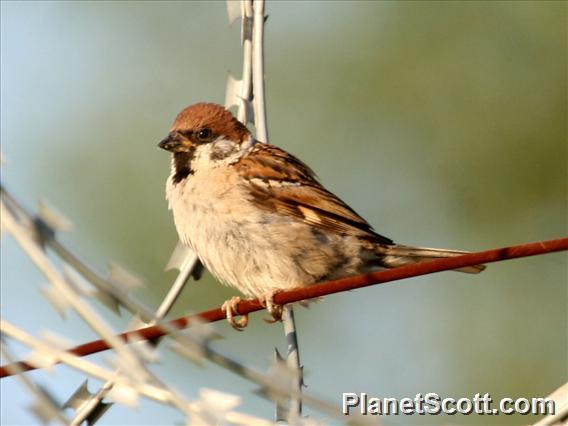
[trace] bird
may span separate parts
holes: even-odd
[[[348,205],[322,185],[311,168],[295,156],[276,146],[256,140],[246,126],[235,118],[229,110],[215,103],[197,103],[183,109],[176,117],[167,135],[157,146],[171,153],[170,173],[166,183],[166,197],[180,241],[194,251],[205,268],[220,282],[236,289],[246,297],[259,299],[276,322],[281,317],[282,307],[274,304],[274,295],[278,292],[326,281],[438,258],[460,256],[467,251],[427,248],[399,244],[375,231],[372,226]],[[238,330],[244,329],[249,321],[246,315],[237,318],[240,296],[235,296],[223,304],[222,308],[231,326]],[[475,273],[484,270],[484,264],[458,269],[462,272]]]

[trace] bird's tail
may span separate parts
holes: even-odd
[[[392,268],[404,265],[418,263],[424,261],[432,260],[438,258],[456,257],[468,253],[465,251],[442,249],[409,246],[403,245],[396,244],[387,246],[381,245],[379,251],[383,257],[382,260],[386,266]],[[456,271],[468,273],[478,273],[484,270],[487,266],[483,265],[474,265],[456,269]]]

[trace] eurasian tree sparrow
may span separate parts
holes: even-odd
[[[320,184],[311,169],[300,160],[278,147],[256,141],[248,129],[223,107],[212,103],[199,103],[184,109],[176,118],[168,136],[158,146],[172,152],[171,173],[167,181],[166,194],[180,240],[194,250],[205,267],[222,283],[234,287],[246,296],[263,299],[273,316],[278,319],[279,309],[270,302],[275,292],[384,268],[391,268],[430,259],[461,255],[461,251],[415,247],[396,244],[390,239],[375,232],[371,226],[346,204]],[[223,305],[228,320],[237,330],[246,326],[246,316],[238,322],[233,318],[239,298],[235,297]],[[480,265],[461,269],[464,272],[480,272],[484,267]]]

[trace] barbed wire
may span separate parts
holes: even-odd
[[[327,282],[277,293],[274,297],[274,303],[282,305],[321,297],[333,294],[362,288],[444,271],[448,271],[474,265],[491,263],[568,250],[568,237],[559,239],[536,242],[470,253],[451,258],[443,258],[371,273]],[[194,323],[213,322],[225,319],[225,314],[219,307],[193,315],[181,317],[168,322],[167,326],[183,329],[189,327]],[[124,340],[135,334],[147,340],[159,338],[169,334],[164,324],[160,323],[154,326],[147,327],[124,333],[118,336]],[[69,352],[79,356],[89,355],[109,349],[110,345],[103,340],[96,340],[71,348]],[[257,299],[241,301],[237,306],[239,314],[244,315],[265,309]],[[18,367],[22,370],[28,371],[36,368],[24,362],[19,362]],[[0,378],[10,376],[5,366],[1,366],[0,371]]]
[[[79,296],[92,296],[120,316],[120,304],[135,315],[129,329],[143,325],[152,325],[164,318],[172,307],[190,276],[198,274],[199,263],[196,255],[188,248],[178,243],[166,269],[178,268],[179,274],[156,312],[131,296],[132,283],[138,281],[131,274],[116,265],[112,265],[109,278],[104,278],[84,263],[56,239],[56,232],[70,227],[70,222],[60,214],[41,204],[39,217],[31,215],[2,187],[2,208],[6,209],[7,219],[1,222],[29,254],[31,249],[37,259],[46,259],[43,253],[44,246],[51,248],[64,262],[62,280],[69,284],[70,297],[79,300]],[[233,102],[239,107],[238,118],[246,124],[252,121],[256,130],[257,138],[263,142],[268,142],[264,88],[264,59],[263,40],[265,16],[263,0],[227,1],[230,24],[241,17],[241,41],[243,45],[243,77],[240,82],[229,76],[226,99],[229,108]],[[267,375],[262,373],[254,373],[227,356],[211,350],[205,351],[208,340],[195,341],[179,335],[174,328],[167,327],[169,332],[176,340],[178,352],[186,355],[193,351],[190,357],[194,362],[203,356],[236,373],[245,376],[261,385],[264,394],[276,402],[278,418],[286,419],[292,413],[297,420],[301,413],[301,385],[303,381],[298,354],[293,313],[290,306],[284,314],[285,331],[288,341],[288,360],[295,369],[282,368],[282,361],[278,356],[273,364],[287,374],[280,374],[289,384],[284,390]],[[68,424],[76,425],[86,421],[90,424],[96,423],[112,404],[103,402],[107,395],[142,392],[139,387],[131,386],[127,393],[123,373],[120,368],[111,373],[101,374],[101,370],[92,365],[90,369],[72,359],[73,354],[57,356],[62,351],[24,333],[8,323],[3,321],[5,335],[12,331],[11,337],[36,348],[34,360],[40,367],[59,361],[82,366],[84,372],[106,381],[96,392],[89,392],[85,381],[70,397],[65,406],[75,409],[75,416]],[[42,292],[62,316],[68,308],[68,301],[62,300],[56,289],[49,287]],[[95,292],[81,290],[75,275],[75,271],[96,288]],[[312,405],[318,405],[334,415],[336,410],[329,404],[317,399],[308,397]],[[293,399],[291,411],[278,414],[286,398]],[[117,365],[128,366],[136,359],[124,360],[125,354],[118,355]],[[113,333],[102,336],[106,342],[116,339]],[[55,267],[48,266],[53,274],[47,276],[50,281],[56,277]],[[177,407],[188,414],[187,404],[182,403]],[[38,404],[51,413],[51,408],[40,400]],[[89,321],[89,325],[97,331],[96,321]],[[158,338],[152,341],[154,348],[159,342]],[[12,372],[21,372],[16,368],[7,368]],[[119,345],[120,339],[111,344]],[[172,401],[180,400],[177,396]]]
[[[179,244],[167,266],[179,269],[179,274],[156,312],[132,296],[131,291],[138,280],[122,268],[112,265],[108,279],[101,276],[83,262],[56,238],[56,232],[69,226],[64,218],[42,205],[38,217],[28,213],[2,186],[2,228],[10,233],[47,278],[51,285],[43,291],[44,295],[57,311],[63,314],[72,308],[103,338],[68,349],[47,339],[37,339],[7,321],[1,320],[2,338],[2,352],[8,364],[0,367],[0,378],[17,376],[35,399],[31,410],[44,424],[51,421],[75,425],[86,421],[93,425],[109,407],[105,398],[130,405],[141,396],[175,407],[193,423],[273,424],[267,420],[234,411],[241,401],[239,396],[204,389],[198,400],[192,401],[169,387],[146,367],[157,358],[156,347],[162,337],[167,336],[172,339],[168,347],[193,362],[200,363],[205,359],[261,386],[258,395],[276,402],[277,419],[299,424],[308,422],[300,416],[303,402],[322,412],[344,420],[337,407],[321,398],[302,392],[303,374],[300,362],[292,307],[293,303],[360,288],[468,266],[568,250],[568,238],[525,244],[463,255],[459,257],[436,260],[310,286],[276,294],[273,302],[284,306],[284,328],[288,343],[287,363],[283,362],[278,353],[268,372],[258,371],[211,347],[215,334],[206,324],[224,319],[226,314],[218,308],[168,321],[163,321],[190,277],[195,274],[199,264],[195,253]],[[227,107],[237,106],[239,121],[254,124],[257,140],[268,142],[264,88],[264,64],[263,41],[265,16],[263,0],[227,1],[230,24],[241,18],[241,41],[243,48],[243,68],[241,81],[229,75],[225,103]],[[64,405],[60,406],[46,389],[34,383],[24,373],[33,369],[50,367],[59,363],[64,363],[90,376],[106,382],[93,394],[88,391],[86,381],[78,388]],[[131,326],[134,330],[119,334],[106,325],[85,300],[84,296],[93,297],[119,315],[121,305],[134,315]],[[5,344],[5,338],[13,339],[32,349],[32,356],[24,361],[14,362],[15,358]],[[81,357],[114,348],[116,356],[108,369]],[[238,312],[243,315],[264,309],[257,299],[238,303]],[[44,251],[47,246],[64,262],[62,271],[57,270]],[[72,272],[77,272],[97,290],[85,292]],[[65,408],[73,408],[76,412],[71,420],[61,412]]]
[[[204,415],[202,411],[190,409],[193,403],[172,391],[155,376],[146,371],[151,382],[142,380],[129,366],[129,360],[123,360],[120,353],[111,365],[121,367],[113,372],[95,364],[86,362],[72,352],[62,349],[66,342],[54,344],[33,337],[6,321],[1,321],[0,328],[3,336],[15,339],[33,349],[32,356],[26,361],[30,365],[42,368],[50,367],[61,362],[106,382],[98,391],[91,394],[84,382],[61,408],[69,407],[76,409],[76,415],[68,424],[78,424],[84,420],[93,425],[110,406],[102,400],[106,397],[130,406],[141,395],[178,408],[188,416]],[[260,386],[259,395],[279,403],[291,397],[303,402],[329,415],[340,417],[340,413],[334,405],[314,396],[300,394],[293,385],[297,380],[294,372],[281,363],[275,362],[266,373],[253,369],[210,347],[209,342],[216,337],[216,333],[198,321],[193,324],[198,326],[194,333],[181,333],[179,329],[166,323],[160,324],[175,341],[169,347],[194,362],[200,363],[202,359],[206,359]],[[3,186],[0,206],[2,210],[1,221],[3,230],[18,237],[18,243],[48,263],[47,268],[55,274],[55,268],[43,252],[42,247],[44,233],[55,241],[55,231],[39,217],[33,218]],[[155,350],[155,346],[137,347],[146,340],[132,331],[124,341],[114,335],[103,337],[107,348],[113,347],[114,341],[133,344],[129,349],[137,349],[131,353],[144,362],[152,362],[156,357],[148,352]],[[41,418],[53,418],[53,407],[38,396],[33,407],[34,412]],[[71,274],[67,274],[65,279],[69,286],[69,291],[76,292],[76,297],[90,295],[73,282]],[[117,298],[117,302],[120,306],[127,292],[116,291],[116,283],[108,282],[108,288]],[[148,315],[143,304],[138,305],[136,299],[129,297],[132,310]],[[18,364],[5,366],[4,371],[14,375],[23,371]],[[232,411],[225,414],[237,417],[244,414]],[[84,300],[82,309],[90,310]],[[48,279],[54,279],[52,274]]]
[[[241,18],[241,42],[243,46],[243,64],[242,79],[238,80],[229,74],[226,93],[225,107],[230,108],[234,106],[238,106],[237,118],[245,124],[252,123],[255,127],[255,136],[258,141],[265,143],[269,142],[266,104],[264,62],[264,25],[266,21],[264,0],[241,0],[240,2],[227,0],[229,23],[234,23],[237,19]],[[287,343],[286,363],[295,376],[294,383],[295,389],[300,395],[304,384],[303,371],[300,360],[297,332],[292,305],[283,307],[282,321]],[[301,401],[297,398],[291,397],[288,404],[284,403],[276,403],[276,420],[293,422],[301,417],[302,408]],[[275,349],[275,362],[285,362],[279,352]]]
[[[310,395],[302,395],[295,387],[291,386],[291,381],[300,380],[292,371],[283,369],[281,363],[275,363],[268,373],[256,371],[213,349],[208,344],[212,334],[211,330],[198,331],[196,337],[181,335],[180,329],[190,325],[199,329],[204,322],[225,319],[224,313],[218,309],[118,335],[122,339],[128,342],[150,339],[154,340],[168,334],[174,339],[177,346],[172,348],[193,361],[204,358],[262,386],[259,394],[280,403],[290,397],[298,403],[305,403],[329,415],[339,416],[333,405]],[[568,238],[522,245],[469,254],[459,257],[406,266],[395,269],[331,282],[275,295],[275,302],[281,304],[289,303],[370,285],[414,276],[472,265],[563,250],[568,249]],[[41,223],[40,230],[54,239],[54,231],[46,232],[47,224],[31,218],[8,192],[2,187],[3,222],[12,218],[27,224],[31,227],[25,235],[31,241],[39,246],[45,239],[38,236],[37,226]],[[49,359],[48,365],[52,365],[64,359],[68,362],[69,358],[61,356],[62,350],[48,347],[33,360],[38,363],[29,362],[7,365],[0,368],[0,377],[6,377],[11,374],[46,365],[45,359]],[[79,346],[64,353],[75,357],[108,349],[112,346],[105,339]],[[242,314],[263,309],[257,301],[244,301],[237,307]],[[134,392],[144,395],[144,391],[132,386],[121,385],[115,394],[127,394]],[[143,312],[145,307],[136,305],[136,300],[131,298],[132,307]],[[108,406],[101,399],[97,400],[99,410]],[[119,304],[125,292],[117,292]],[[71,400],[66,404],[73,407],[77,405]],[[83,384],[76,393],[86,389]],[[279,371],[276,379],[273,371]],[[111,381],[114,377],[103,376]],[[98,415],[100,411],[94,410],[93,414]],[[180,403],[180,408],[189,406]],[[86,420],[97,420],[96,416]],[[128,401],[132,396],[121,399]],[[296,419],[297,424],[304,419]],[[187,415],[196,415],[194,411]],[[119,382],[126,379],[119,377]],[[110,289],[115,288],[112,282]]]

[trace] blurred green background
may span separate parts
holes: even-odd
[[[270,141],[299,156],[314,168],[323,182],[384,234],[402,243],[476,250],[560,237],[567,235],[567,7],[565,2],[269,2],[266,35],[266,75]],[[75,223],[76,231],[62,236],[63,241],[101,272],[110,258],[137,272],[149,284],[136,295],[157,307],[176,274],[162,271],[178,239],[163,196],[170,158],[156,146],[181,108],[197,101],[223,102],[227,71],[240,75],[241,55],[238,25],[228,27],[225,2],[1,2],[1,100],[2,182],[32,209],[39,198],[47,199]],[[401,397],[430,392],[455,398],[488,392],[493,398],[545,396],[568,380],[567,257],[561,253],[495,264],[479,277],[448,272],[332,296],[308,310],[297,308],[301,354],[309,390],[339,405],[342,392],[363,392],[380,397]],[[37,290],[45,281],[9,237],[2,241],[2,317],[35,334],[48,328],[79,343],[95,337],[74,314],[62,321]],[[272,419],[273,405],[253,395],[254,385],[210,365],[200,368],[164,351],[157,373],[193,399],[203,386],[243,395],[242,410]],[[257,313],[246,333],[237,333],[222,322],[214,327],[226,337],[214,345],[259,368],[267,368],[275,346],[285,349],[281,325],[266,325]],[[136,411],[116,405],[99,424],[170,424],[184,420],[177,412],[143,399]],[[176,316],[217,306],[236,292],[222,287],[209,276],[189,286],[172,314]],[[14,378],[1,380],[1,424],[36,424],[26,407],[33,401]],[[385,418],[385,424],[527,424],[535,418],[502,415],[497,417],[451,416]],[[49,373],[30,374],[64,402],[84,377],[62,366]],[[100,310],[119,329],[129,321]]]

